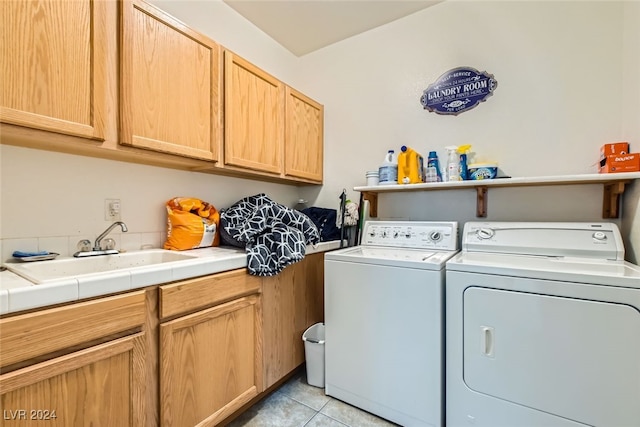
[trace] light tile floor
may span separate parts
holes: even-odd
[[[305,368],[303,368],[278,389],[243,413],[240,417],[231,422],[227,427],[361,427],[397,426],[396,425],[324,394],[324,389],[307,385]]]

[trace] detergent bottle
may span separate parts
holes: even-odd
[[[447,166],[447,181],[460,181],[460,159],[457,151],[459,147],[453,146],[448,146],[444,148],[448,151]]]
[[[442,182],[442,177],[439,160],[436,151],[430,151],[428,156],[427,167],[427,172],[428,182]]]
[[[394,150],[388,150],[382,163],[379,168],[379,185],[396,184],[398,175],[398,166],[397,161]]]
[[[420,183],[424,182],[424,164],[423,157],[416,151],[406,146],[401,146],[401,152],[398,157],[398,173],[397,180],[398,184],[407,184]]]
[[[467,145],[462,145],[458,147],[457,151],[459,155],[459,170],[460,170],[459,174],[461,180],[469,180],[468,167],[468,154],[471,149],[471,144],[465,144]]]

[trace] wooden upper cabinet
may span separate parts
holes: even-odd
[[[323,130],[324,106],[294,89],[287,86],[286,91],[286,109],[285,156],[285,175],[322,182],[323,178]]]
[[[285,88],[282,82],[247,61],[228,51],[225,51],[225,135],[224,145],[225,149],[224,164],[228,165],[281,175],[282,167],[284,132],[284,106]]]
[[[104,126],[106,71],[106,19],[105,2],[93,0],[61,1],[39,0],[23,1],[0,1],[0,71],[0,122],[99,140],[104,140]]]
[[[138,0],[124,0],[121,7],[121,55],[120,144],[201,159],[217,161],[222,136],[221,119],[222,112],[221,47],[212,40],[192,30],[179,21],[156,8]]]

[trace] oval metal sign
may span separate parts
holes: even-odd
[[[473,108],[486,100],[493,92],[497,86],[497,82],[492,74],[487,73],[486,71],[480,72],[474,68],[470,67],[459,67],[448,71],[439,77],[436,82],[429,85],[424,91],[420,101],[424,109],[438,114],[449,115],[456,115]]]

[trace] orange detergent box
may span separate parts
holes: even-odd
[[[629,153],[629,142],[616,142],[612,143],[605,144],[601,147],[600,154],[600,160],[604,159],[606,156],[611,155],[624,154]]]
[[[625,153],[621,154],[610,154],[601,159],[600,164],[599,173],[609,173],[632,172],[636,172],[640,171],[640,153]]]

